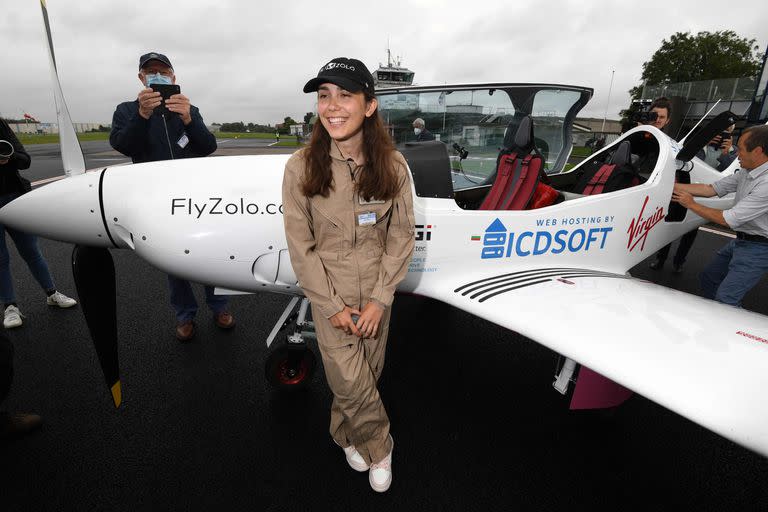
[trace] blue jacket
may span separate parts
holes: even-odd
[[[113,116],[110,144],[117,151],[132,158],[133,163],[206,156],[214,152],[217,147],[215,136],[207,129],[197,107],[191,106],[192,123],[185,127],[178,114],[166,113],[167,135],[163,120],[157,108],[149,119],[145,119],[138,114],[138,100],[119,104]]]

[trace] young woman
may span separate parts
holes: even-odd
[[[309,147],[296,152],[286,164],[283,186],[284,221],[291,261],[300,286],[311,301],[312,313],[328,383],[334,397],[331,409],[330,433],[336,443],[343,448],[349,465],[358,472],[369,470],[369,481],[374,491],[383,492],[391,486],[393,441],[389,431],[389,421],[376,386],[383,369],[390,311],[396,286],[405,277],[414,246],[414,222],[410,179],[403,156],[396,151],[378,113],[371,74],[361,61],[337,57],[322,67],[317,76],[305,85],[304,92],[317,92],[319,123],[315,123]]]

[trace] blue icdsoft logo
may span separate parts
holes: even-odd
[[[535,256],[547,254],[559,254],[567,251],[572,253],[593,250],[602,250],[605,246],[608,234],[613,231],[613,227],[599,227],[570,229],[561,229],[553,232],[543,230],[537,231],[509,232],[502,222],[497,218],[485,229],[481,259]],[[472,240],[476,240],[480,237],[473,236]]]

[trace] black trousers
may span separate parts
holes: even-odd
[[[13,375],[13,359],[14,349],[12,344],[5,332],[4,328],[0,330],[0,402],[4,401],[8,394],[10,389]]]
[[[673,259],[673,264],[682,266],[685,263],[687,255],[695,240],[698,230],[694,230],[687,233],[680,238],[677,250]],[[656,259],[663,263],[667,259],[672,243],[670,243],[659,250],[656,254]]]

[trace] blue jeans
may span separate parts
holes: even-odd
[[[5,237],[6,231],[13,240],[19,253],[26,262],[33,276],[45,291],[56,289],[46,262],[38,246],[37,237],[5,226],[0,223],[0,301],[4,304],[15,302],[16,300],[10,268],[10,257]],[[4,206],[20,195],[16,193],[0,195],[0,207]]]
[[[170,291],[170,301],[176,315],[177,321],[180,323],[194,319],[198,309],[198,305],[195,299],[190,282],[170,275],[168,275],[168,279]],[[228,296],[224,295],[214,295],[215,288],[211,286],[205,286],[206,303],[215,316],[225,310],[228,302]]]
[[[741,240],[733,240],[718,251],[713,259],[699,276],[704,297],[741,308],[741,302],[745,294],[756,285],[768,269],[768,244],[764,243]]]

